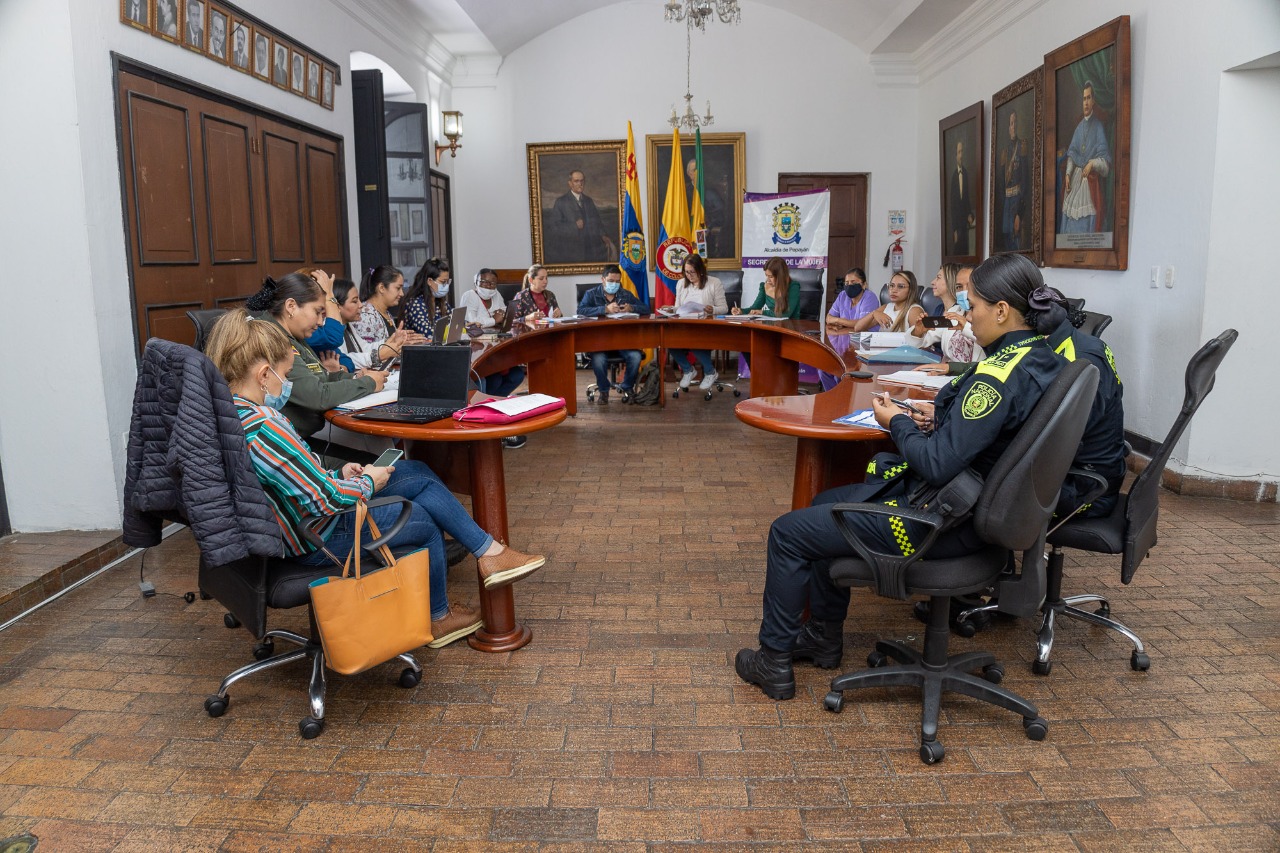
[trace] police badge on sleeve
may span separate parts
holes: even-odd
[[[963,400],[961,406],[962,416],[966,419],[974,420],[982,418],[998,407],[1002,399],[1000,392],[992,386],[983,381],[977,381],[970,387]]]

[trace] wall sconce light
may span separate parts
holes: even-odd
[[[451,157],[456,157],[456,151],[461,147],[459,141],[463,134],[462,112],[458,111],[442,111],[443,134],[449,141],[449,145],[435,144],[435,161],[438,166],[443,152],[448,150]]]

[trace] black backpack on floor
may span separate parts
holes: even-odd
[[[638,405],[657,405],[661,394],[661,377],[656,362],[652,360],[641,368],[638,374],[633,388],[631,402]]]

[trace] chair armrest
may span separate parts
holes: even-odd
[[[1085,469],[1070,468],[1066,477],[1084,478],[1093,481],[1091,486],[1086,492],[1079,496],[1080,503],[1066,516],[1062,518],[1047,531],[1049,535],[1082,511],[1095,500],[1103,495],[1109,486],[1109,482],[1097,472]]]
[[[410,518],[412,503],[409,499],[397,496],[385,496],[371,499],[367,503],[368,508],[400,504],[402,505],[400,514],[389,528],[381,531],[382,535],[361,544],[364,551],[376,551],[401,531]],[[300,519],[299,524],[300,535],[317,550],[325,547],[325,542],[311,525],[321,517],[308,515]],[[354,512],[355,506],[324,518],[335,517]]]
[[[905,600],[909,598],[905,581],[907,568],[925,554],[942,531],[947,520],[938,514],[907,507],[892,507],[877,503],[838,503],[831,506],[833,519],[844,538],[860,557],[871,567],[876,583],[876,592],[881,596]],[[872,549],[862,542],[850,525],[848,516],[861,514],[901,518],[927,525],[931,530],[911,555],[889,554]]]

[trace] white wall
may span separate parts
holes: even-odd
[[[6,133],[0,135],[5,204],[0,216],[0,256],[5,258],[10,297],[40,310],[43,321],[35,324],[19,310],[6,312],[0,343],[0,360],[19,369],[6,371],[0,390],[6,403],[0,415],[0,451],[11,520],[15,530],[111,528],[120,525],[125,446],[136,368],[119,173],[112,52],[318,127],[345,139],[351,262],[358,263],[351,106],[348,61],[351,50],[362,50],[387,60],[418,92],[429,92],[432,76],[419,43],[430,38],[411,27],[387,26],[388,17],[368,14],[368,0],[242,0],[245,8],[343,67],[333,112],[119,22],[118,4],[96,0],[5,0],[0,3],[0,103],[4,104]],[[8,404],[15,399],[29,399],[27,407]]]
[[[924,269],[933,270],[940,254],[937,142],[937,120],[978,100],[985,100],[988,134],[992,94],[1042,63],[1044,54],[1123,13],[1132,16],[1133,89],[1129,271],[1123,272],[1046,269],[1045,278],[1069,294],[1087,298],[1088,308],[1116,317],[1106,333],[1125,382],[1126,428],[1150,437],[1162,439],[1181,405],[1184,364],[1209,333],[1204,318],[1204,304],[1227,299],[1235,306],[1270,304],[1259,277],[1246,282],[1208,279],[1209,239],[1221,74],[1228,68],[1280,50],[1280,5],[1271,0],[1225,0],[1212,4],[1164,0],[1075,0],[1041,3],[982,42],[971,44],[962,60],[922,85],[919,95],[918,159],[919,205],[928,218],[924,239],[929,253]],[[1176,267],[1175,287],[1150,290],[1148,273],[1153,265]],[[1273,452],[1264,473],[1269,479],[1280,476]],[[1234,353],[1224,370],[1244,370],[1245,362]],[[1275,212],[1258,210],[1270,222],[1269,235],[1276,234]],[[1268,398],[1272,422],[1280,409]]]
[[[621,3],[587,13],[551,30],[510,54],[497,73],[495,85],[476,85],[454,78],[453,105],[464,113],[467,133],[454,170],[455,276],[468,289],[476,268],[527,267],[532,261],[525,143],[624,139],[629,119],[635,134],[642,190],[648,185],[645,134],[671,134],[666,119],[675,101],[682,112],[685,87],[685,26],[663,22],[660,3],[648,2]],[[877,262],[884,252],[887,209],[910,207],[915,195],[914,92],[880,89],[874,83],[866,55],[846,41],[792,14],[747,0],[740,25],[709,24],[705,33],[694,32],[692,82],[695,108],[702,112],[709,98],[717,122],[707,132],[746,132],[747,190],[775,192],[779,171],[870,172],[869,257]],[[594,278],[587,275],[551,279],[562,308],[574,302],[573,282]],[[649,210],[646,196],[643,214],[647,232],[658,227],[661,211]]]

